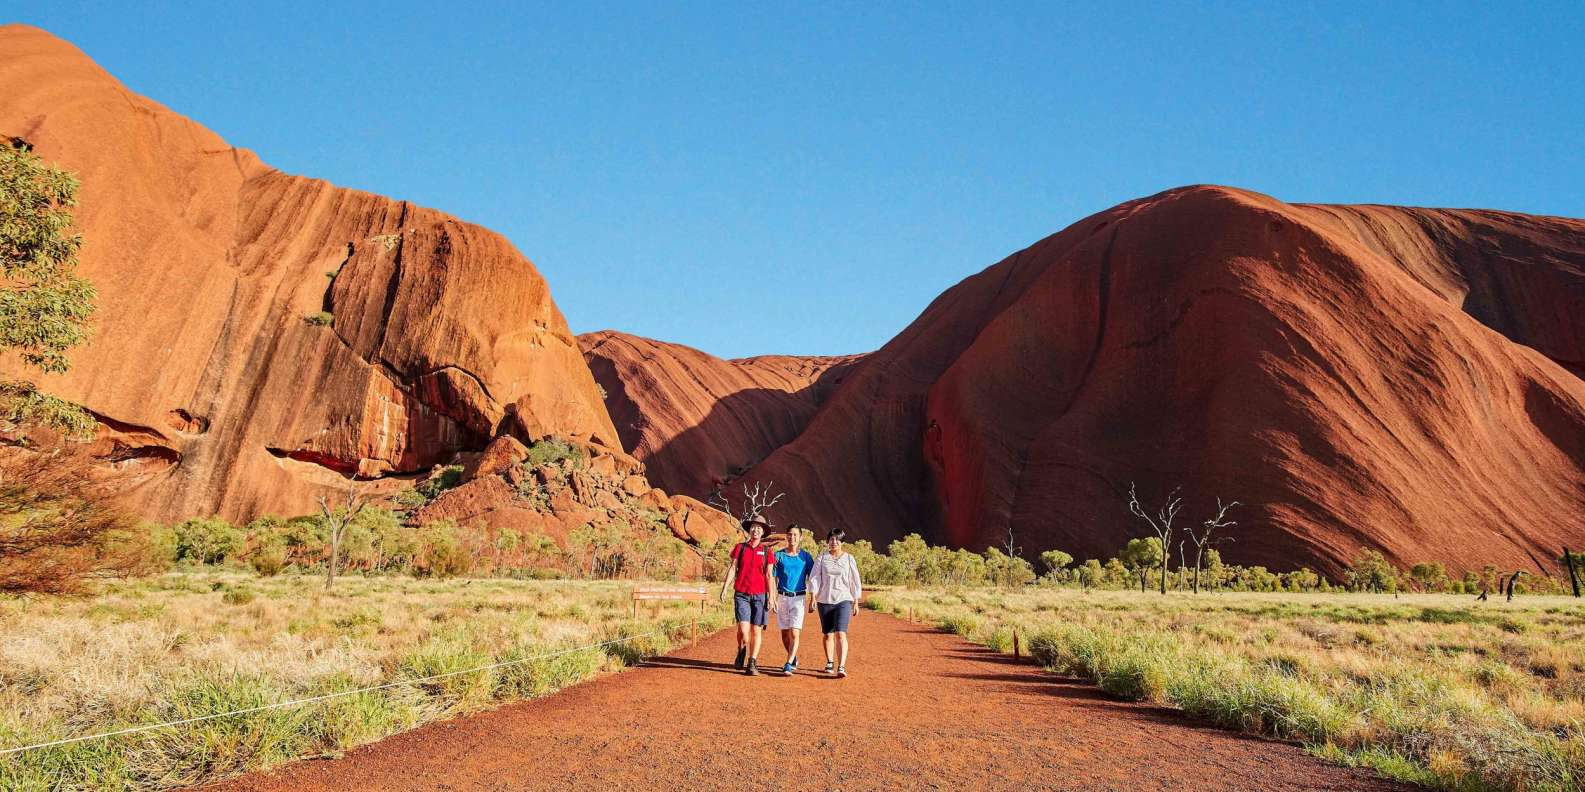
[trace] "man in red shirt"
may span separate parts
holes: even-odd
[[[767,618],[769,568],[774,564],[774,555],[763,541],[763,535],[769,524],[759,517],[751,517],[742,521],[741,527],[748,532],[749,540],[735,546],[730,553],[731,565],[724,580],[720,596],[723,600],[729,585],[734,591],[734,607],[737,626],[738,650],[734,665],[750,676],[757,675],[757,659]]]

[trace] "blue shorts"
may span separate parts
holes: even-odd
[[[747,622],[755,626],[764,627],[767,622],[768,609],[767,604],[768,598],[766,594],[754,594],[734,593],[734,600],[735,622]]]
[[[845,600],[834,604],[818,604],[817,608],[823,634],[830,634],[834,632],[847,632],[854,604],[852,600]]]

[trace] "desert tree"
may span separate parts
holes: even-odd
[[[1164,566],[1166,555],[1158,537],[1143,537],[1129,540],[1116,559],[1126,568],[1132,570],[1138,575],[1141,593],[1146,590],[1148,570]]]
[[[1170,552],[1176,529],[1174,523],[1182,507],[1182,498],[1177,495],[1181,488],[1173,488],[1153,517],[1149,514],[1138,498],[1135,484],[1131,482],[1129,492],[1129,506],[1130,512],[1144,521],[1152,530],[1159,540],[1161,550],[1159,564],[1161,574],[1160,585],[1160,592],[1165,595]]]
[[[91,283],[76,275],[77,255],[82,243],[80,235],[70,232],[78,185],[75,175],[42,161],[26,144],[13,139],[0,142],[0,353],[14,353],[23,364],[45,373],[64,373],[69,367],[67,352],[87,340],[96,292]],[[78,438],[93,434],[95,420],[81,408],[40,392],[26,380],[0,380],[0,420],[37,423]]]
[[[1218,497],[1216,514],[1202,522],[1198,528],[1187,528],[1190,540],[1196,545],[1196,557],[1194,571],[1193,592],[1197,594],[1200,590],[1201,573],[1207,550],[1216,544],[1225,541],[1232,541],[1232,537],[1220,537],[1216,535],[1218,531],[1236,526],[1236,521],[1227,520],[1227,513],[1234,507],[1240,505],[1237,501],[1224,504]]]
[[[92,457],[77,443],[46,452],[16,449],[0,455],[0,594],[71,594],[80,592],[89,579],[150,573],[171,560],[154,555],[148,531],[139,529],[130,517],[112,505],[104,488],[92,478]]]
[[[339,503],[333,501],[331,496],[322,494],[317,497],[321,520],[330,548],[325,587],[328,592],[333,586],[340,558],[341,543],[348,529],[367,507],[372,504],[371,492],[366,485],[355,478],[349,478],[340,494]]]
[[[1072,564],[1074,560],[1072,554],[1059,550],[1054,549],[1041,552],[1039,558],[1049,578],[1054,581],[1060,580],[1068,566]]]

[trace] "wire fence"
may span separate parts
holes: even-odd
[[[266,705],[153,724],[149,724],[112,731],[57,740],[31,745],[0,749],[0,757],[12,755],[34,750],[114,737],[223,718],[243,715],[313,703],[349,696],[491,670],[583,651],[595,650],[633,640],[667,634],[668,630],[662,629],[596,643],[527,657],[417,678],[399,680],[377,685],[325,694]]]

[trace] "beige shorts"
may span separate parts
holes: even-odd
[[[785,596],[778,594],[775,601],[775,613],[779,629],[802,629],[805,615],[807,611],[806,596]]]

